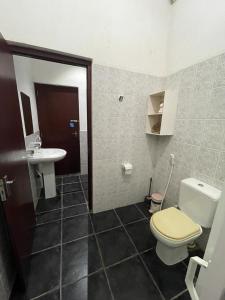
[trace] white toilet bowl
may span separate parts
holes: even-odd
[[[180,210],[173,207],[160,211],[154,214],[151,219],[150,224],[151,231],[158,241],[157,243],[156,250],[158,256],[166,265],[173,265],[183,260],[188,256],[187,245],[192,242],[200,236],[202,232],[202,228],[210,228],[212,224],[218,201],[221,195],[221,191],[209,185],[194,178],[188,178],[182,180],[180,184],[180,190],[178,203]]]
[[[163,210],[154,214],[150,221],[150,227],[153,234],[157,240],[156,252],[159,258],[167,265],[173,265],[187,258],[188,254],[187,245],[193,241],[201,235],[202,231],[201,226],[195,223],[187,216],[184,213],[173,207]]]

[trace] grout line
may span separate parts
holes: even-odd
[[[71,182],[65,183],[61,183],[62,187],[64,185],[74,184],[75,183],[80,183],[80,181],[73,181]]]
[[[62,192],[61,190],[60,195],[64,195],[74,193],[82,192],[82,190],[74,191],[64,192],[62,188]]]
[[[137,210],[143,215],[145,219],[149,220],[143,212],[138,206],[137,204],[134,204]],[[150,218],[150,213],[149,216]]]
[[[123,226],[128,225],[140,222],[141,221],[145,221],[146,219],[147,218],[142,218],[140,219],[126,223],[127,224],[122,224],[125,225]]]
[[[187,269],[188,265],[189,264],[186,264],[184,260],[181,262]],[[189,262],[188,261],[188,263],[189,263]]]
[[[60,287],[60,300],[62,300],[62,260],[63,258],[62,253],[63,249],[62,245],[63,237],[63,212],[64,208],[63,203],[63,197],[61,194],[61,208],[62,206],[61,213],[61,234],[60,249],[60,283],[59,281]]]
[[[65,193],[66,195],[71,194],[78,193],[82,193],[82,190],[77,190],[79,191],[73,191]],[[61,194],[63,194],[62,192]]]
[[[103,268],[101,268],[96,271],[90,273],[84,276],[83,276],[77,280],[73,281],[63,284],[62,283],[62,288],[67,287],[71,285],[73,285],[84,279],[92,276],[96,274],[98,274],[98,273],[103,271]]]
[[[58,222],[58,224],[60,220],[61,222],[61,217],[58,219],[47,221],[43,223],[35,223],[37,224],[33,227],[36,228],[46,225],[56,223]]]
[[[53,249],[60,246],[62,244],[59,243],[57,244],[56,245],[45,248],[42,249],[31,253],[32,254],[28,255],[28,257],[31,256],[42,253],[43,252]]]
[[[97,232],[95,230],[96,235],[97,235],[111,231],[115,229],[121,228],[121,225],[120,225],[113,227],[109,229],[107,229]]]
[[[170,300],[174,300],[186,293],[188,290],[186,289],[182,291],[176,295],[171,298],[170,299]]]
[[[81,240],[85,238],[87,238],[95,235],[93,234],[95,233],[92,233],[78,238],[76,239],[74,239],[66,242],[62,242],[62,244],[63,246],[67,244]]]
[[[95,230],[94,226],[93,225],[92,219],[91,218],[89,214],[90,221],[93,229],[93,233],[95,238],[98,250],[100,258],[103,268],[104,273],[107,281],[108,286],[111,296],[112,300],[115,300],[115,298],[112,291],[110,283],[106,270],[102,254],[99,243]],[[86,196],[82,185],[81,183],[82,191],[84,196],[86,201],[87,201]],[[79,178],[80,180],[80,177]]]
[[[65,206],[62,207],[65,209],[70,208],[81,205],[86,205],[87,206],[86,202],[82,203],[80,203],[68,206],[63,207]]]
[[[132,239],[127,230],[123,224],[120,218],[115,210],[114,208],[114,210],[118,218],[122,225],[122,226],[126,233],[130,241],[134,247],[137,253],[137,254],[141,261],[147,273],[151,279],[153,283],[158,291],[160,295],[162,300],[166,300],[165,299],[155,280],[154,279],[153,275],[152,275],[144,261],[141,255]]]
[[[39,295],[32,298],[29,298],[29,300],[36,300],[37,298],[37,300],[44,296],[51,294],[49,293],[53,293],[53,292],[58,290],[59,288],[59,286],[58,286],[54,287],[54,288],[47,291]]]
[[[89,212],[85,212],[87,213],[84,213],[72,216],[67,217],[62,219],[63,220],[73,219],[80,216],[88,215],[90,219]]]
[[[121,223],[120,221],[120,225],[107,229],[97,232],[96,231],[96,235],[110,231],[118,228],[122,227]],[[137,220],[124,224],[127,225],[128,225],[136,223],[143,221],[147,220],[145,219],[147,218],[144,218]]]
[[[103,270],[105,274],[107,282],[111,296],[112,300],[116,299],[115,298],[113,294],[109,279],[107,274],[106,269],[103,258],[100,247],[98,239],[96,234],[94,234],[96,241],[97,246],[99,254],[103,268]],[[93,224],[92,225],[93,227]]]
[[[136,254],[133,254],[123,259],[112,264],[105,267],[106,270],[110,268],[118,265],[131,259],[138,256],[138,253],[134,253]]]
[[[63,215],[62,220],[72,219],[71,218],[75,217],[89,214],[88,210],[87,212],[80,213],[78,214],[65,217]]]
[[[57,208],[49,210],[38,212],[36,212],[36,216],[38,216],[45,213],[53,212],[63,209],[61,208]],[[38,202],[40,200],[39,198]]]
[[[152,247],[150,248],[139,252],[141,255],[151,251],[155,249],[155,247]]]

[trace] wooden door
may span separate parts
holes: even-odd
[[[80,172],[80,152],[79,129],[79,111],[78,88],[73,87],[59,86],[35,83],[35,88],[36,94],[39,125],[42,141],[42,147],[47,148],[60,148],[66,150],[67,154],[65,158],[55,164],[55,170],[57,175],[61,175],[66,174]]]
[[[1,195],[1,208],[7,222],[10,236],[16,261],[20,271],[25,257],[30,254],[32,243],[32,229],[35,222],[35,217],[31,189],[25,146],[17,90],[14,68],[12,56],[4,39],[0,33],[0,102],[1,106],[0,113],[0,136],[1,140],[0,145],[0,180],[3,180],[5,185],[5,192],[8,188],[6,195],[6,199]]]

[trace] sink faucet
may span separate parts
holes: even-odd
[[[40,149],[42,145],[42,142],[40,136],[38,135],[34,143],[33,141],[31,144],[33,148],[35,148]]]
[[[28,155],[34,155],[35,152],[34,149],[27,149],[26,152]]]
[[[39,142],[35,141],[37,142],[32,142],[31,145],[35,148],[40,149],[41,147],[41,142]]]

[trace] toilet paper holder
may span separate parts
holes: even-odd
[[[122,170],[124,175],[131,175],[133,169],[133,165],[131,163],[127,162],[123,162],[121,166],[122,166]]]

